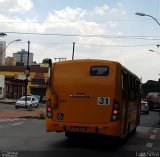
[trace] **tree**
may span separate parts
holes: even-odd
[[[142,84],[141,88],[142,98],[146,98],[147,94],[151,92],[160,92],[160,78],[158,81],[148,80],[146,83]]]

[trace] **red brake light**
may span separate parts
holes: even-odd
[[[118,120],[120,115],[119,116],[120,110],[120,106],[118,102],[119,101],[114,100],[112,112],[111,121],[115,121]]]
[[[117,115],[118,113],[117,109],[116,111],[115,109],[113,112],[114,115]]]
[[[47,107],[47,112],[51,112],[52,111],[51,107]]]
[[[48,118],[53,118],[53,115],[51,103],[51,99],[48,99],[47,101],[47,105],[46,114]]]

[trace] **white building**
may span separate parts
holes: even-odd
[[[16,53],[13,53],[13,57],[15,58],[16,62],[25,63],[23,64],[27,65],[28,55],[28,51],[25,51],[25,49],[22,49],[22,50]],[[29,53],[29,64],[33,63],[33,53]]]
[[[4,41],[0,41],[0,65],[5,65],[5,61],[6,49],[6,42]]]

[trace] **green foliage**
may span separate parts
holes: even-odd
[[[142,98],[146,98],[147,94],[151,92],[160,92],[160,78],[158,81],[148,80],[146,83],[142,84],[141,89],[141,94]]]

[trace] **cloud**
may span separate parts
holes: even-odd
[[[53,12],[49,14],[48,19],[48,20],[52,19],[50,20],[59,20],[57,21],[62,20],[79,20],[84,18],[87,13],[87,11],[77,7],[77,8],[74,9],[69,7],[64,8],[66,9],[58,10],[53,10]]]
[[[101,6],[95,7],[93,14],[96,14],[100,16],[104,16],[108,14],[112,14],[117,15],[126,14],[125,10],[122,4],[120,3],[118,3],[115,8],[114,6],[113,8],[108,6],[108,5],[105,4]]]
[[[108,5],[104,5],[100,7],[95,7],[95,12],[96,14],[101,16],[106,14],[109,10],[110,9]]]
[[[1,30],[9,31],[24,32],[46,33],[57,34],[64,34],[64,36],[36,36],[18,35],[23,41],[31,40],[32,51],[38,52],[45,52],[46,56],[49,57],[51,50],[53,54],[52,56],[59,57],[55,55],[60,55],[68,58],[70,55],[70,51],[72,51],[72,43],[75,42],[76,44],[76,50],[80,52],[77,53],[77,57],[87,57],[92,56],[93,58],[97,56],[96,52],[99,51],[99,59],[103,53],[100,53],[101,50],[103,52],[104,47],[94,47],[91,45],[113,45],[116,43],[111,39],[102,38],[94,37],[82,37],[85,35],[102,35],[106,34],[107,30],[109,30],[109,27],[116,27],[116,23],[107,23],[104,28],[103,23],[97,23],[96,20],[91,21],[87,22],[87,18],[94,17],[95,20],[100,15],[96,13],[94,9],[90,11],[80,8],[76,7],[76,8],[67,7],[60,10],[54,10],[48,14],[45,20],[41,23],[37,23],[38,19],[34,16],[31,20],[26,18],[22,19],[19,17],[8,17],[1,15],[0,17],[0,21],[11,21],[3,24],[3,29],[0,25]],[[49,44],[45,44],[45,42],[52,43],[70,43],[70,45]],[[35,58],[44,58],[44,56],[39,54],[38,53],[38,57],[35,52]],[[65,36],[65,34],[76,34],[81,36]],[[102,7],[104,12],[107,11],[107,4]],[[41,42],[41,44],[35,43],[33,42]],[[12,37],[16,39],[18,37]],[[10,47],[7,49],[10,50]],[[97,10],[99,9],[101,8],[97,8]]]
[[[55,57],[66,57],[67,59],[71,59],[72,53],[72,43],[75,42],[75,59],[84,58],[89,58],[115,60],[121,63],[129,69],[145,79],[153,76],[153,68],[158,72],[159,62],[156,53],[154,59],[154,63],[150,63],[152,62],[150,58],[153,58],[151,53],[148,58],[145,52],[147,48],[141,49],[138,47],[132,48],[116,47],[116,45],[134,45],[136,42],[132,40],[119,38],[119,39],[112,38],[86,37],[82,36],[89,35],[107,35],[107,34],[111,36],[118,35],[120,36],[124,34],[125,28],[130,29],[125,22],[125,27],[122,22],[120,26],[124,29],[120,29],[118,21],[107,21],[107,17],[109,19],[119,18],[121,15],[125,15],[125,9],[122,4],[118,4],[113,7],[106,4],[92,8],[92,10],[87,10],[82,8],[76,7],[75,8],[69,7],[64,8],[60,10],[54,10],[50,11],[42,22],[38,22],[38,16],[30,18],[26,18],[25,16],[17,16],[20,14],[13,14],[18,12],[20,13],[25,12],[30,13],[29,10],[34,11],[34,6],[31,0],[18,0],[14,1],[10,0],[0,0],[1,9],[0,12],[0,22],[1,20],[0,29],[3,32],[25,32],[57,34],[61,34],[61,36],[47,35],[42,36],[30,35],[13,34],[9,34],[5,39],[8,43],[13,40],[20,38],[23,41],[19,43],[14,43],[7,48],[7,56],[10,55],[11,57],[13,52],[18,51],[22,49],[27,49],[27,42],[25,41],[31,40],[31,50],[34,54],[34,59],[38,62],[45,58],[51,58],[54,60]],[[76,34],[81,36],[64,36],[68,34]],[[10,17],[6,13],[5,9],[10,13]],[[97,22],[102,20],[107,22]],[[138,71],[136,67],[140,67]],[[141,40],[138,44],[142,43]],[[41,16],[39,11],[39,17]]]
[[[118,15],[123,14],[123,15],[127,13],[126,12],[124,9],[123,5],[120,3],[118,3],[116,7],[110,9],[110,14]]]
[[[0,12],[6,12],[4,13],[9,12],[16,12],[23,13],[30,10],[33,6],[33,4],[31,0],[0,0],[0,4],[1,8]]]

